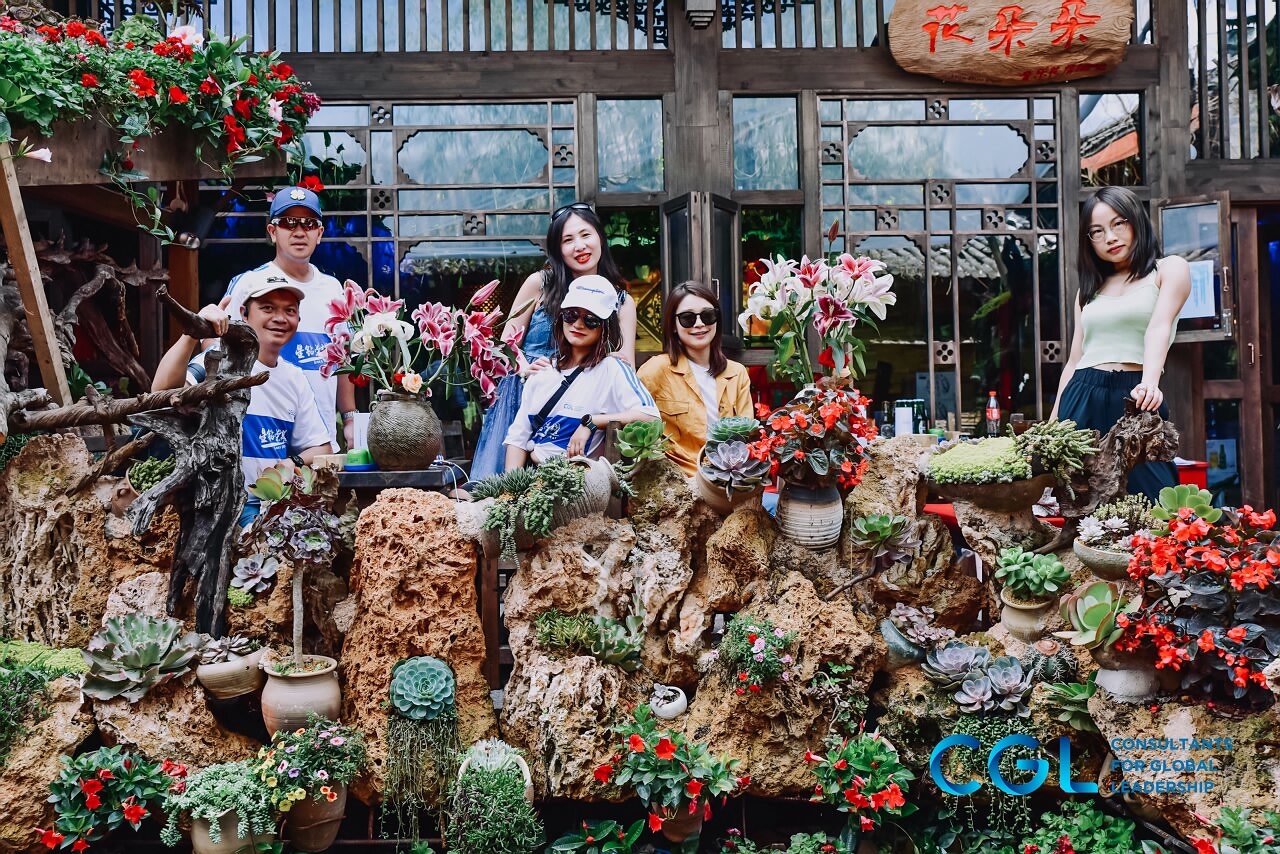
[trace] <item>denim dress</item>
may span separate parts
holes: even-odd
[[[505,466],[505,437],[520,407],[524,380],[514,373],[500,380],[494,402],[486,411],[470,470],[470,481],[474,483],[503,471]],[[539,305],[532,313],[522,346],[526,359],[531,362],[540,357],[550,357],[554,350],[551,319]]]

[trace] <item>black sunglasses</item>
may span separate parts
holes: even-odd
[[[700,320],[704,325],[709,326],[717,324],[720,318],[720,313],[718,309],[714,308],[710,308],[699,312],[687,311],[677,313],[675,316],[680,326],[687,329],[692,327]]]
[[[581,320],[587,328],[592,330],[601,328],[605,323],[605,320],[583,309],[571,308],[561,310],[559,317],[562,323],[568,325],[572,325]]]
[[[322,228],[323,224],[321,220],[316,218],[285,216],[279,216],[272,218],[271,223],[276,226],[291,231],[301,229],[308,230],[314,230]]]
[[[591,205],[585,202],[576,202],[563,206],[555,210],[552,215],[552,220],[558,219],[567,212],[578,210],[593,212]]]

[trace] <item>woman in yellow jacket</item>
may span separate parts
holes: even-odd
[[[722,351],[719,325],[720,311],[716,294],[700,282],[690,281],[676,286],[665,300],[663,320],[665,352],[646,361],[637,374],[655,400],[671,442],[668,455],[690,478],[696,473],[698,456],[706,441],[709,426],[722,417],[752,415],[749,375],[744,365],[727,359]]]

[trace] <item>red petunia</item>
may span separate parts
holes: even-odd
[[[650,813],[648,819],[648,823],[650,830],[655,832],[660,831],[663,824],[663,819],[655,813]]]
[[[71,846],[72,851],[77,852],[81,852],[87,850],[89,847],[88,843],[83,839],[77,839]]]
[[[665,760],[673,760],[675,756],[675,745],[667,737],[662,737],[655,748],[655,754],[657,758]]]
[[[171,102],[177,104],[189,102],[189,96],[178,86],[171,86],[168,91],[168,95]]]
[[[130,83],[130,87],[138,97],[145,97],[154,96],[158,93],[155,88],[155,81],[151,78],[141,69],[134,69],[129,72]]]
[[[595,769],[594,774],[595,779],[601,783],[608,783],[614,770],[611,764],[606,763],[599,766]]]
[[[104,787],[100,780],[91,778],[87,780],[81,781],[80,786],[82,792],[87,795],[92,795],[102,791]]]
[[[35,832],[40,835],[40,843],[51,849],[55,848],[66,838],[61,834],[52,829],[44,829],[36,828]]]
[[[148,811],[141,805],[136,803],[126,803],[123,808],[123,815],[125,820],[131,824],[136,825],[144,818],[148,815]]]
[[[316,193],[323,192],[325,188],[323,184],[317,176],[313,175],[307,175],[299,182],[298,186]]]
[[[703,787],[703,783],[697,780],[690,780],[686,786],[686,791],[691,797],[696,798],[699,796]]]
[[[628,740],[628,746],[632,752],[643,752],[647,749],[647,745],[641,736],[637,734],[632,734]]]
[[[90,810],[94,810],[101,806],[101,800],[97,794],[90,794],[86,797],[85,804],[86,808]]]
[[[81,85],[86,88],[94,88],[99,86],[99,80],[94,74],[84,73],[81,77]]]
[[[885,802],[885,806],[891,809],[895,809],[904,806],[906,802],[902,792],[897,783],[891,783],[886,791],[887,796]]]

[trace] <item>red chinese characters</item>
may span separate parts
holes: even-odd
[[[988,34],[989,41],[998,42],[988,49],[992,51],[1003,49],[1006,56],[1010,56],[1013,47],[1026,48],[1026,43],[1021,37],[1035,29],[1038,23],[1021,18],[1025,11],[1020,5],[1009,5],[1001,8],[997,13],[997,22]]]
[[[920,27],[930,34],[930,52],[935,53],[939,34],[943,40],[955,40],[970,44],[974,43],[973,39],[960,34],[960,28],[956,21],[961,13],[968,11],[968,6],[956,4],[949,6],[939,6],[926,10],[926,16],[935,19],[926,23]]]
[[[1080,30],[1097,25],[1103,16],[1085,13],[1084,9],[1087,5],[1087,0],[1063,0],[1059,16],[1056,20],[1050,23],[1050,31],[1059,33],[1053,40],[1052,44],[1070,47],[1074,39],[1078,38],[1082,43],[1088,40]]]

